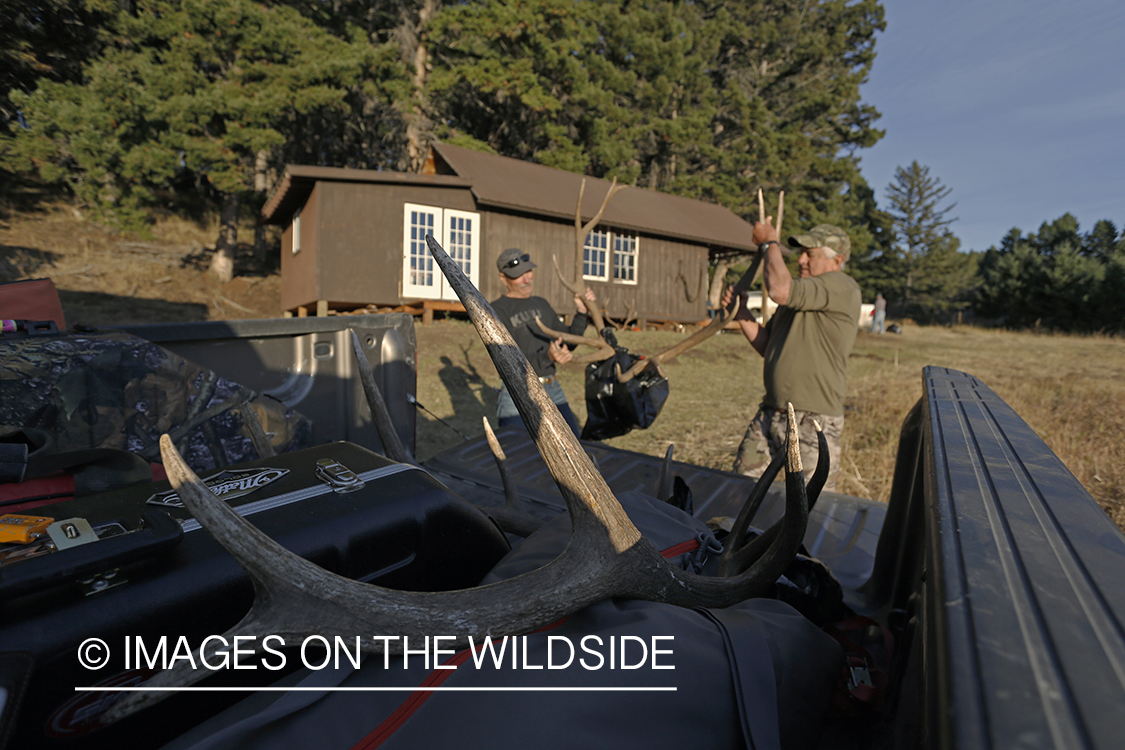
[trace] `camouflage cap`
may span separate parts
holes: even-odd
[[[835,225],[821,224],[814,227],[805,235],[791,236],[788,241],[789,246],[806,248],[821,247],[826,247],[843,256],[846,262],[850,255],[850,241],[846,233]]]

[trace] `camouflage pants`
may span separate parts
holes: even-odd
[[[786,412],[762,405],[751,422],[737,451],[733,471],[751,477],[760,477],[767,467],[773,455],[784,451],[786,446],[787,418]],[[807,481],[813,475],[818,455],[818,447],[814,419],[822,426],[828,446],[830,462],[829,477],[824,488],[829,491],[835,491],[841,455],[841,437],[844,424],[844,416],[834,417],[796,410],[802,462]]]

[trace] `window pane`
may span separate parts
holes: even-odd
[[[473,219],[468,217],[452,215],[448,221],[448,231],[446,251],[457,264],[466,276],[471,276]]]
[[[613,266],[614,272],[613,279],[619,281],[636,282],[637,242],[636,235],[628,235],[620,233],[615,233],[614,238]]]
[[[409,250],[410,264],[410,278],[409,283],[416,286],[434,286],[433,260],[425,243],[425,237],[433,234],[435,217],[433,213],[418,211],[410,211],[410,236]]]
[[[584,244],[583,259],[583,276],[601,279],[607,279],[607,257],[609,242],[609,232],[605,230],[596,230],[588,234]]]

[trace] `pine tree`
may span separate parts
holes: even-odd
[[[827,221],[850,230],[855,247],[866,248],[873,242],[855,150],[872,145],[883,134],[872,127],[879,114],[859,100],[859,87],[874,60],[874,33],[883,27],[882,8],[875,0],[805,2],[758,0],[711,5],[654,0],[616,3],[575,3],[568,0],[506,1],[451,5],[438,14],[432,26],[435,68],[430,79],[430,100],[441,138],[510,156],[720,203],[746,218],[757,218],[756,190],[786,190],[786,226],[793,229]]]
[[[959,241],[949,230],[949,225],[957,219],[947,217],[956,204],[941,205],[953,190],[942,184],[939,178],[930,175],[929,168],[914,162],[908,168],[898,167],[893,180],[886,191],[895,234],[895,244],[885,256],[885,265],[891,276],[886,297],[902,316],[916,316],[926,321],[940,318],[961,306],[967,305],[967,301],[958,301],[971,275],[972,260],[968,256],[958,253]]]
[[[0,0],[0,135],[5,133],[4,124],[19,118],[10,96],[12,92],[32,92],[41,78],[56,81],[81,81],[81,66],[100,50],[98,35],[105,16],[96,2],[87,3],[80,0]]]
[[[144,208],[187,176],[205,186],[224,207],[214,266],[220,278],[230,278],[240,200],[261,186],[262,162],[283,163],[288,136],[303,119],[319,120],[324,112],[344,108],[349,85],[355,85],[364,66],[372,66],[371,46],[338,40],[287,7],[267,7],[251,0],[142,0],[129,10],[118,12],[105,30],[106,45],[102,54],[84,67],[84,84],[42,82],[32,95],[14,95],[30,127],[17,133],[15,155],[22,167],[34,167],[45,180],[65,182],[80,200],[117,223],[136,227],[143,223]]]
[[[978,278],[979,284],[974,309],[981,315],[1000,319],[1007,325],[1015,327],[1043,326],[1068,331],[1119,331],[1125,328],[1125,306],[1120,290],[1125,281],[1125,238],[1119,238],[1112,222],[1101,219],[1087,235],[1081,234],[1077,218],[1068,213],[1051,222],[1044,222],[1037,233],[1025,235],[1016,227],[1006,234],[998,248],[993,246],[981,258]]]

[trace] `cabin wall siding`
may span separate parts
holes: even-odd
[[[318,276],[320,263],[318,257],[318,230],[317,223],[320,212],[320,196],[324,191],[325,184],[317,184],[301,209],[301,249],[297,254],[293,254],[293,231],[292,218],[283,233],[281,267],[282,278],[281,291],[282,309],[291,310],[299,306],[315,306],[315,302],[318,298]]]
[[[583,286],[590,286],[613,318],[624,318],[628,303],[634,303],[638,317],[659,320],[699,321],[706,317],[706,293],[697,294],[700,274],[706,279],[709,254],[706,246],[642,235],[638,236],[637,284],[582,280]],[[495,267],[496,257],[506,248],[517,247],[529,253],[538,267],[535,272],[535,294],[548,300],[561,315],[574,312],[573,295],[558,281],[551,256],[557,256],[560,270],[569,280],[574,273],[575,231],[572,223],[512,213],[490,211],[485,214],[484,229],[486,246],[480,291],[491,301],[505,292]],[[683,282],[676,279],[681,271],[692,286],[693,303],[688,301]],[[598,226],[613,231],[612,225]]]
[[[282,301],[287,310],[300,305],[310,305],[320,298],[342,306],[362,306],[370,303],[398,304],[406,300],[402,295],[403,239],[403,216],[405,203],[473,211],[477,210],[469,189],[428,186],[318,182],[312,194],[319,196],[320,216],[317,226],[319,252],[315,290],[303,286],[300,291],[314,295],[297,302],[286,296]]]

